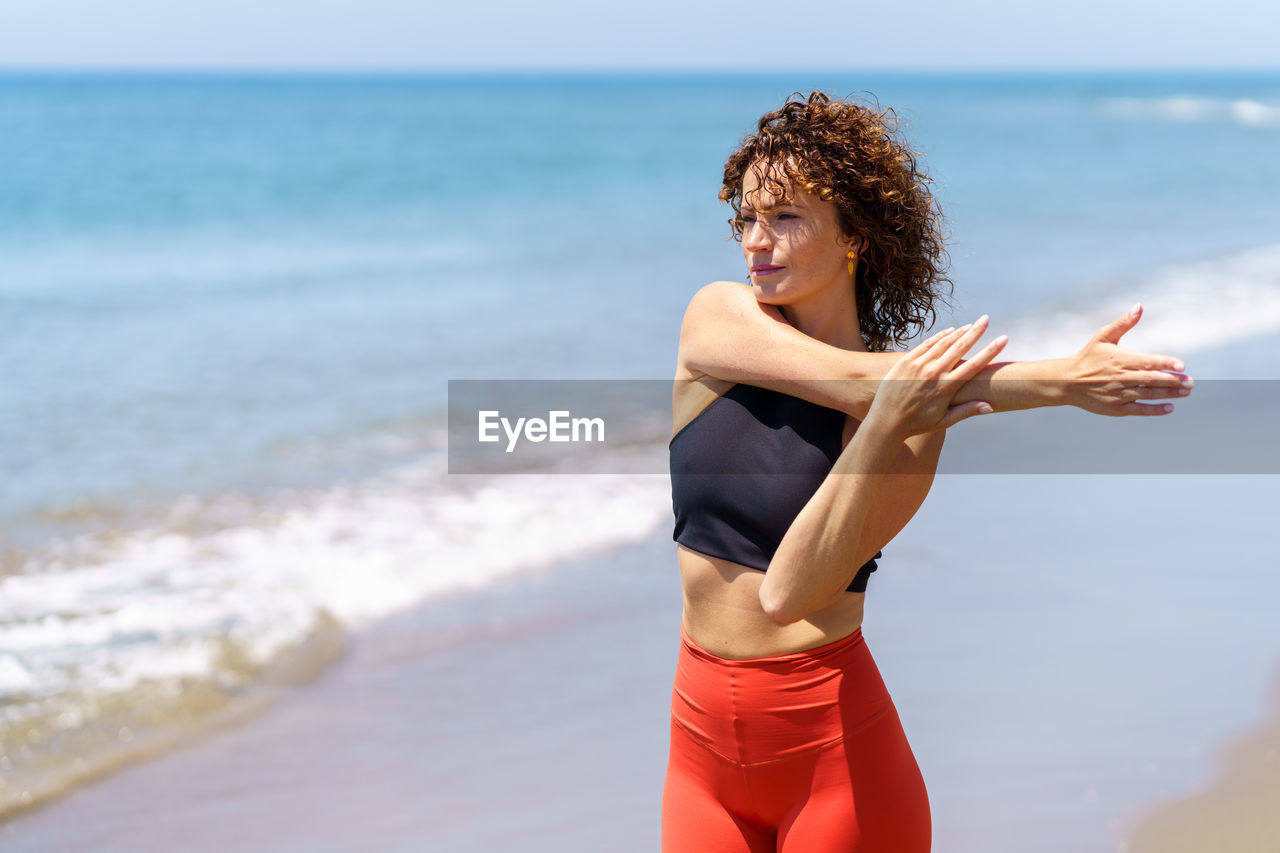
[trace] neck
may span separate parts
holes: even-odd
[[[854,288],[851,282],[845,282],[846,286],[824,288],[808,299],[778,306],[779,310],[792,326],[810,337],[841,349],[856,351],[867,351],[861,332]]]

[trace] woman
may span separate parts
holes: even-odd
[[[908,522],[929,492],[946,428],[976,413],[1069,403],[1103,414],[1160,414],[1169,409],[1137,401],[1183,396],[1192,385],[1176,358],[1123,352],[1116,342],[1139,318],[1138,308],[1103,329],[1072,358],[1046,362],[993,364],[1003,337],[962,361],[986,328],[986,317],[965,328],[938,333],[908,353],[886,351],[910,338],[927,322],[944,279],[938,210],[913,154],[894,134],[885,114],[815,93],[767,115],[727,162],[721,197],[734,207],[733,227],[750,271],[750,288],[724,281],[707,286],[692,300],[680,334],[671,458],[678,558],[684,597],[681,647],[672,699],[671,749],[663,803],[663,849],[668,853],[691,851],[845,851],[911,853],[931,848],[928,795],[895,709],[861,634],[865,589],[880,549]]]

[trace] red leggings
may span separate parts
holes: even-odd
[[[670,753],[663,797],[661,850],[666,853],[928,853],[931,845],[931,819],[925,785],[895,708],[859,629],[834,643],[801,652],[751,660],[729,660],[713,655],[695,644],[683,630],[673,692]]]

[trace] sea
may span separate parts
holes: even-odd
[[[1009,333],[1008,359],[1066,357],[1137,301],[1146,314],[1121,345],[1181,357],[1198,383],[1244,379],[1275,414],[1280,406],[1280,209],[1280,72],[805,72],[754,74],[328,74],[15,72],[0,75],[0,820],[21,815],[143,759],[163,761],[176,737],[325,677],[359,638],[420,613],[429,624],[466,623],[477,602],[538,575],[610,573],[643,543],[670,537],[670,485],[663,474],[451,474],[447,423],[451,380],[669,380],[684,306],[707,281],[746,278],[718,191],[724,160],[761,114],[814,89],[889,109],[929,174],[945,217],[954,289],[937,327],[991,315],[991,334]],[[868,599],[868,628],[932,789],[938,850],[1043,850],[1046,832],[1067,850],[1123,849],[1123,821],[1144,803],[1206,782],[1214,745],[1259,718],[1280,650],[1271,615],[1280,589],[1271,537],[1279,493],[1273,471],[1254,475],[942,477],[920,520],[887,547]],[[1060,630],[1074,633],[1073,704],[1044,698],[1065,674],[1044,664]],[[673,550],[649,567],[650,581],[679,595]],[[875,582],[895,592],[876,613]],[[1110,713],[1129,726],[1088,727]],[[989,662],[957,668],[948,653]]]

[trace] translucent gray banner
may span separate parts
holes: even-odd
[[[1175,411],[1167,415],[1112,417],[1065,406],[995,413],[967,419],[949,429],[937,473],[950,474],[1280,474],[1280,380],[1200,380],[1190,396],[1173,400]],[[448,472],[455,474],[598,473],[667,474],[668,444],[673,432],[700,414],[728,384],[679,390],[681,423],[674,422],[672,410],[677,384],[669,380],[450,380],[448,384]],[[840,379],[812,383],[825,402],[868,395],[872,386]]]

